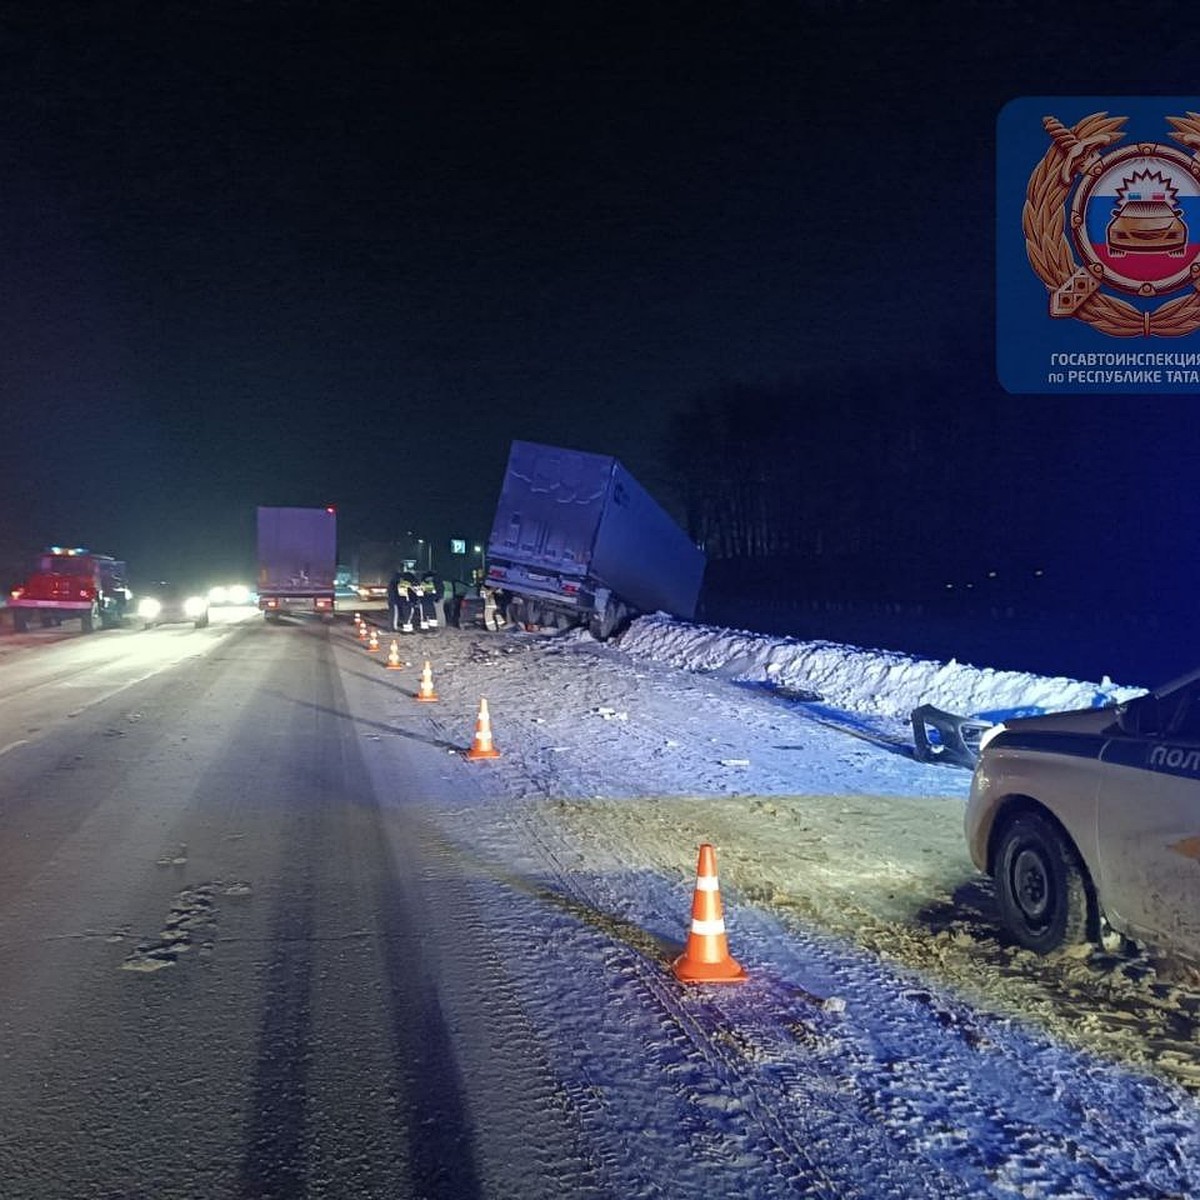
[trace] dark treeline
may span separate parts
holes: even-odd
[[[803,563],[806,588],[851,594],[905,589],[947,570],[951,557],[963,558],[962,545],[950,556],[942,551],[970,534],[977,493],[971,466],[952,447],[956,437],[969,436],[970,415],[957,414],[948,428],[942,404],[930,405],[916,380],[899,380],[883,396],[852,380],[831,377],[771,385],[729,384],[695,396],[674,418],[669,440],[669,458],[684,499],[689,532],[714,562],[753,560],[760,580]]]
[[[709,554],[711,580],[740,577],[772,590],[789,587],[809,597],[841,601],[921,602],[974,610],[982,604],[1064,611],[1075,606],[1126,611],[1152,606],[1162,610],[1190,607],[1199,572],[1192,542],[1200,507],[1193,481],[1200,424],[1177,404],[1138,397],[1012,397],[991,386],[985,395],[955,394],[941,379],[918,372],[868,380],[864,372],[825,375],[772,385],[732,383],[695,395],[673,418],[666,451],[684,504],[689,533]]]
[[[670,462],[683,488],[691,534],[713,558],[822,557],[884,551],[900,525],[892,519],[896,493],[911,495],[921,487],[934,455],[920,409],[902,392],[891,395],[885,408],[878,399],[826,380],[814,384],[765,386],[730,384],[696,396],[674,419],[670,437]]]
[[[993,387],[981,396],[954,392],[931,378],[892,379],[887,387],[833,376],[768,386],[732,384],[695,396],[674,418],[668,454],[691,534],[710,556],[699,617],[704,621],[765,632],[897,648],[916,654],[1091,679],[1111,677],[1142,684],[1163,682],[1200,661],[1193,616],[1200,583],[1200,488],[1200,429],[1191,398],[1007,396]]]

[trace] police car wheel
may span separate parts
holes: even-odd
[[[1003,832],[997,848],[995,877],[998,904],[1003,923],[1019,944],[1038,953],[1047,953],[1062,946],[1087,941],[1090,920],[1089,899],[1084,870],[1073,845],[1053,822],[1040,814],[1026,812],[1016,817]]]

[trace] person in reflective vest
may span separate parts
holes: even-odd
[[[401,575],[398,585],[398,631],[406,633],[414,633],[414,618],[417,614],[418,606],[418,594],[419,586],[415,577],[410,572],[405,572]]]
[[[420,585],[421,629],[437,629],[441,623],[441,605],[444,587],[443,581],[431,569],[423,574]]]

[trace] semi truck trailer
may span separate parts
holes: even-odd
[[[486,585],[504,595],[505,616],[513,622],[560,626],[585,625],[599,640],[606,640],[639,614],[661,611],[686,619],[693,619],[706,564],[705,556],[673,519],[615,457],[522,441],[512,442],[487,550]]]
[[[314,614],[332,621],[335,607],[335,583],[337,544],[335,508],[259,507],[257,511],[258,565],[258,605],[268,621],[276,621],[284,613]]]

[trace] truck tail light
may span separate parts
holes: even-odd
[[[567,583],[562,586],[563,593],[569,595],[576,595],[579,589],[577,584],[571,583]]]
[[[319,610],[326,609],[330,609],[334,606],[332,600],[327,597],[316,597],[316,608]]]

